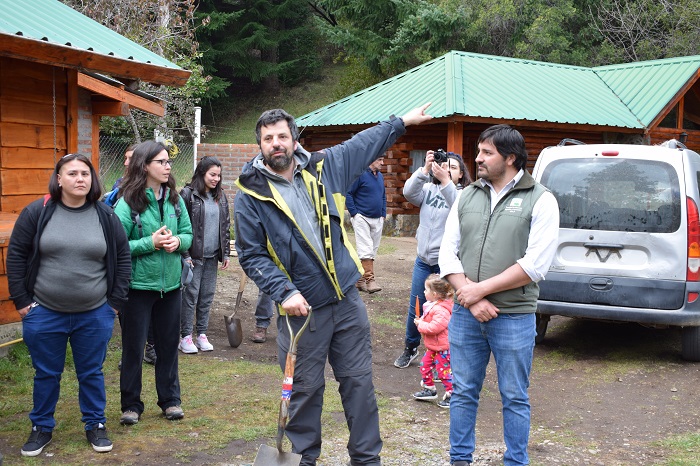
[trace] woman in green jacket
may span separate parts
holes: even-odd
[[[192,227],[183,201],[177,192],[168,152],[162,144],[154,141],[146,141],[136,146],[121,188],[124,197],[115,205],[115,211],[126,231],[132,258],[132,273],[128,299],[122,318],[122,367],[120,379],[122,417],[119,422],[124,425],[132,425],[137,423],[145,407],[141,399],[142,379],[142,361],[149,323],[152,321],[156,354],[155,379],[159,406],[166,418],[172,420],[184,418],[184,413],[181,407],[178,367],[178,353],[181,298],[181,253],[189,250],[192,240]]]

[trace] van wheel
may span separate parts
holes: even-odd
[[[700,327],[682,327],[682,358],[689,361],[700,361]]]
[[[544,339],[550,318],[550,316],[545,314],[536,313],[536,332],[535,343],[540,344]]]

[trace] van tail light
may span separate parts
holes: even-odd
[[[700,219],[697,205],[691,198],[687,198],[687,237],[688,251],[687,274],[687,281],[700,281]]]

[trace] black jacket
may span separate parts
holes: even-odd
[[[185,256],[197,260],[201,260],[203,255],[204,231],[204,223],[205,219],[204,210],[204,199],[198,192],[193,190],[188,184],[181,190],[180,194],[184,201],[191,220],[193,237],[192,244],[188,252]],[[230,248],[230,214],[226,195],[223,191],[218,203],[220,209],[219,216],[219,246],[218,261],[223,263],[229,256]]]
[[[26,307],[32,303],[34,294],[33,290],[41,258],[39,250],[39,241],[45,227],[55,211],[56,203],[50,199],[45,203],[44,199],[40,199],[30,204],[22,210],[13,228],[7,253],[6,265],[10,297],[18,310]],[[121,311],[128,298],[129,281],[131,274],[131,254],[125,232],[118,218],[110,207],[101,202],[96,202],[95,206],[105,237],[107,248],[106,261],[107,287],[107,302],[114,310]],[[65,232],[70,235],[76,235],[76,242],[79,238],[79,232]]]

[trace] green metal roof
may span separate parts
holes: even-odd
[[[56,0],[0,0],[0,34],[15,35],[111,56],[122,59],[151,64],[163,67],[180,70],[180,67],[65,5]]]
[[[437,118],[459,115],[474,117],[523,120],[569,124],[582,124],[643,129],[653,119],[700,66],[700,56],[594,68],[572,66],[455,51],[452,51],[431,61],[300,117],[298,122],[300,126],[322,126],[376,123],[392,114],[400,115],[425,102],[433,102],[427,112]],[[651,107],[643,92],[651,93],[659,102]]]
[[[700,56],[690,56],[606,66],[593,68],[612,90],[647,127],[651,123],[689,80],[696,76],[700,67]]]

